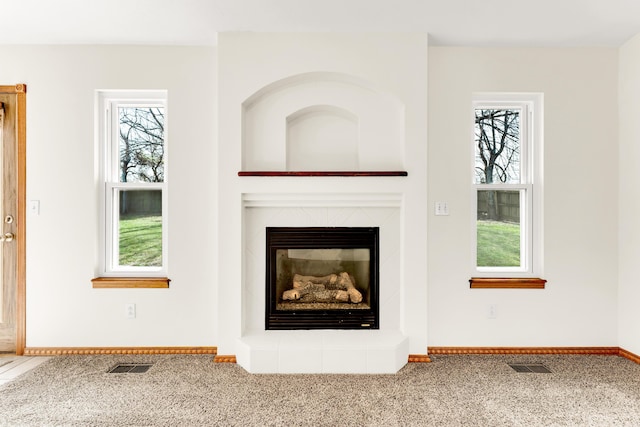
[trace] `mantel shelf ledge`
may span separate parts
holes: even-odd
[[[244,177],[250,176],[267,177],[325,177],[323,176],[332,177],[385,177],[408,176],[408,171],[239,171],[237,176]]]

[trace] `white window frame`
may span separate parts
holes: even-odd
[[[479,93],[474,95],[472,104],[471,137],[472,204],[472,277],[519,278],[543,275],[543,182],[542,178],[543,162],[543,93]],[[487,184],[476,184],[474,171],[476,158],[475,137],[475,111],[480,108],[493,109],[517,109],[522,110],[520,128],[521,137],[520,168],[520,183],[508,184],[499,183]],[[520,233],[521,267],[477,267],[477,194],[479,190],[511,190],[520,192]]]
[[[98,275],[105,277],[151,277],[166,276],[168,272],[168,145],[168,125],[167,90],[147,90],[125,91],[99,90],[96,93],[96,137],[99,155],[97,160],[99,172],[99,212],[98,216],[100,229]],[[122,183],[119,179],[119,154],[118,119],[117,108],[122,107],[163,107],[165,116],[164,133],[164,178],[162,183]],[[162,263],[161,267],[120,266],[118,262],[119,256],[119,229],[118,225],[119,215],[119,192],[124,190],[160,190],[162,194]]]

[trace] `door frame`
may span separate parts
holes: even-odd
[[[17,112],[16,125],[16,148],[17,158],[16,171],[17,209],[15,218],[16,228],[16,237],[15,241],[17,253],[16,268],[16,355],[23,355],[26,344],[26,94],[27,88],[26,84],[17,84],[13,86],[0,86],[0,93],[7,94],[14,94],[16,98],[16,108]]]

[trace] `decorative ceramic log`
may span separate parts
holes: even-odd
[[[282,293],[282,300],[295,300],[306,299],[309,301],[328,301],[333,300],[343,302],[361,303],[362,299],[362,295],[355,287],[355,280],[347,272],[343,272],[338,275],[334,274],[323,276],[308,276],[295,274],[293,280],[293,288]]]
[[[360,303],[362,300],[362,295],[355,287],[354,282],[349,274],[345,272],[341,272],[338,281],[339,285],[344,286],[343,288],[348,292],[349,298],[352,303]]]
[[[318,284],[310,282],[300,282],[298,286],[293,289],[283,292],[283,300],[296,300],[301,298],[305,295],[315,292],[320,292],[325,290],[325,286],[321,284]]]
[[[344,290],[338,290],[336,293],[335,299],[342,302],[348,302],[349,300],[349,294]]]
[[[299,289],[289,289],[291,290],[284,291],[282,297],[283,300],[296,300],[300,299],[302,295]]]
[[[338,280],[338,275],[334,274],[319,277],[315,276],[306,276],[295,274],[293,281],[293,288],[300,288],[305,286],[309,283],[316,284],[321,284],[327,286],[331,286],[336,284]]]

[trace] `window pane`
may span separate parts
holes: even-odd
[[[119,266],[148,267],[162,267],[162,190],[120,190],[119,195],[119,218],[118,222],[119,236]]]
[[[119,132],[119,182],[164,182],[164,107],[118,107]]]
[[[507,183],[520,183],[520,153],[521,149],[520,132],[520,109],[475,109],[475,184]]]
[[[521,258],[520,191],[498,191],[478,190],[477,195],[477,267],[521,267]]]

